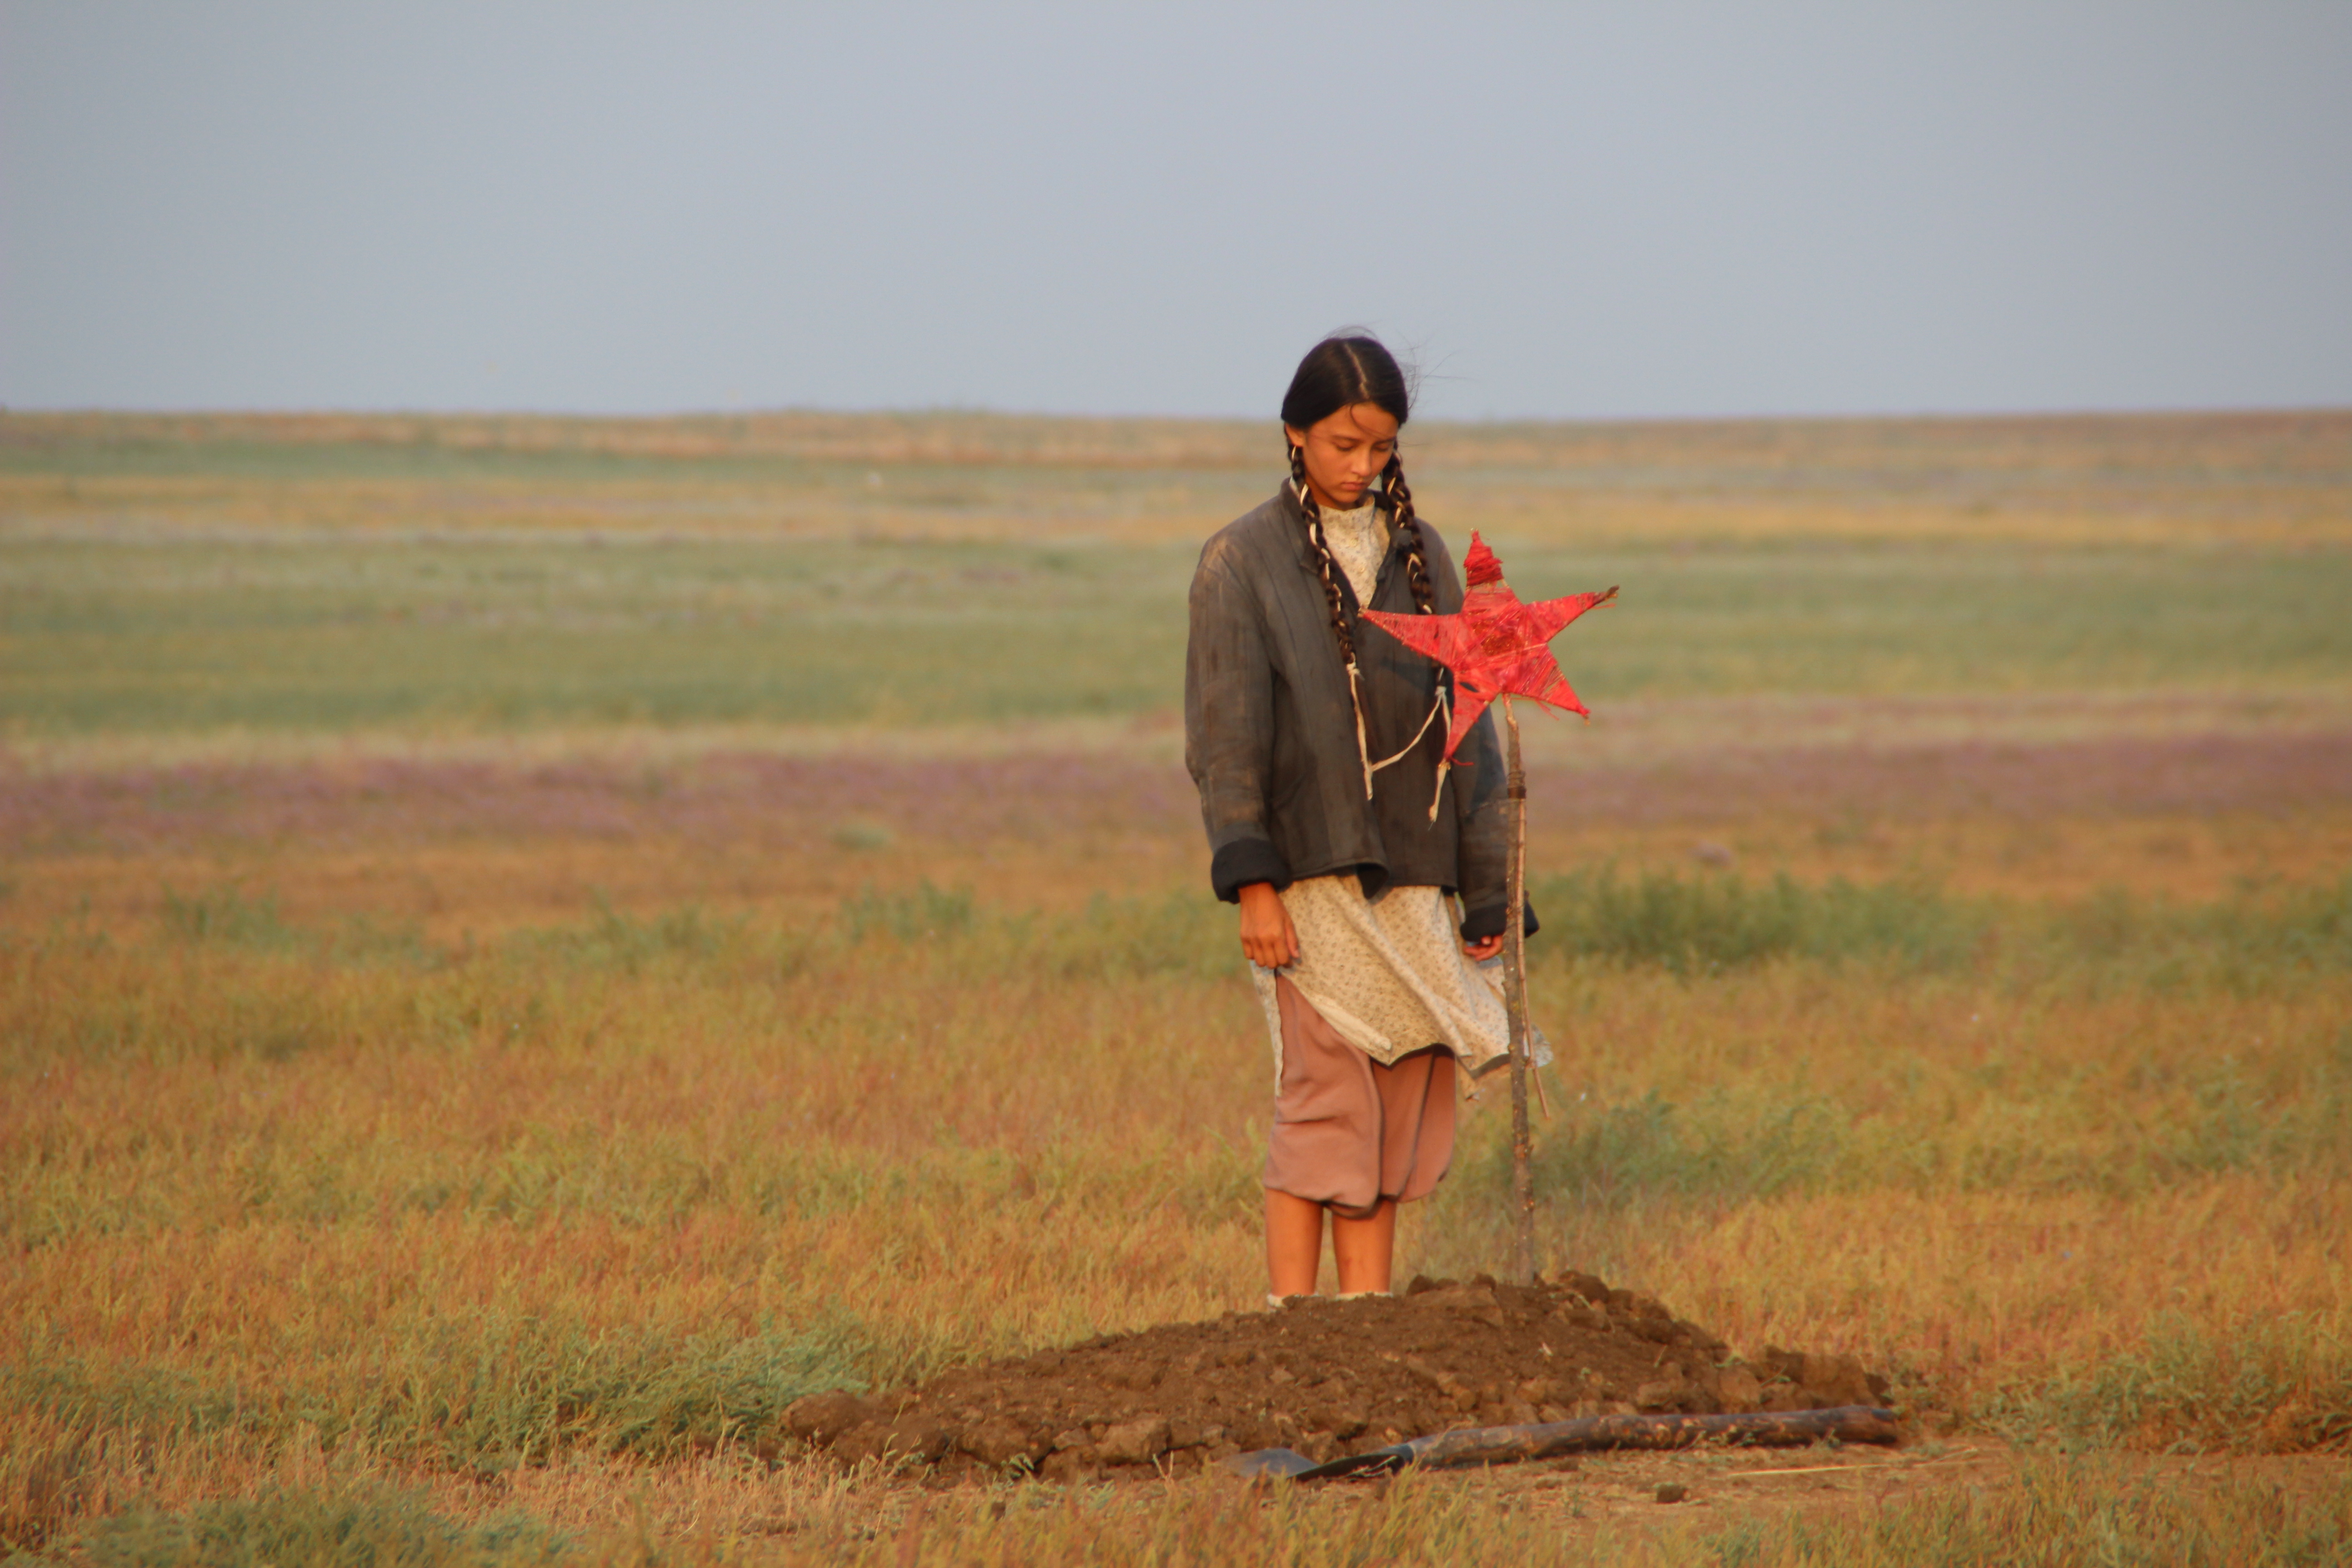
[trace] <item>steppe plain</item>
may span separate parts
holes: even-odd
[[[1266,426],[935,414],[671,420],[0,415],[0,1547],[100,1562],[1141,1562],[2332,1563],[2352,1538],[2352,426],[2347,414],[1409,428],[1415,494],[1458,551],[1479,528],[1527,596],[1621,584],[1557,649],[1594,721],[1529,721],[1536,1015],[1559,1049],[1538,1138],[1544,1262],[1637,1287],[1732,1343],[1847,1352],[1889,1373],[1916,1438],[1895,1455],[1652,1457],[1262,1495],[1203,1475],[1145,1486],[926,1488],[809,1460],[776,1434],[792,1398],[1250,1306],[1261,1297],[1255,1180],[1266,1052],[1224,911],[1210,900],[1178,729],[1184,584],[1202,539],[1273,489],[1279,437]],[[1507,1168],[1492,1093],[1473,1108],[1453,1177],[1405,1222],[1402,1273],[1467,1276],[1503,1261]]]

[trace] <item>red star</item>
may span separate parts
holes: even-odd
[[[1465,563],[1467,590],[1462,610],[1454,615],[1410,615],[1369,611],[1362,615],[1411,647],[1454,671],[1457,689],[1452,726],[1443,755],[1452,763],[1459,743],[1487,706],[1504,696],[1524,697],[1590,717],[1563,677],[1549,647],[1550,639],[1585,611],[1613,600],[1617,588],[1524,605],[1504,581],[1500,563],[1475,531]]]

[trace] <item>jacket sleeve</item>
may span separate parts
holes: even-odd
[[[1503,752],[1496,737],[1496,722],[1491,709],[1470,730],[1458,752],[1453,795],[1457,821],[1459,891],[1464,913],[1460,932],[1466,942],[1501,934],[1505,929],[1512,826]],[[1533,935],[1539,927],[1530,905],[1523,905],[1524,934]]]
[[[1212,855],[1211,879],[1218,899],[1237,903],[1240,888],[1260,881],[1286,888],[1291,879],[1288,867],[1272,842],[1267,826],[1267,795],[1273,752],[1273,668],[1255,598],[1237,574],[1232,543],[1219,537],[1205,549],[1191,589],[1185,702],[1187,765],[1198,789]]]

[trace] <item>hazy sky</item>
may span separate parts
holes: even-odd
[[[1461,417],[2352,405],[2352,3],[2063,4],[894,5],[0,2],[0,402],[14,406],[664,410],[962,405],[1076,412],[1270,415],[1296,357],[1333,325],[1367,322],[1430,367],[1425,409]]]

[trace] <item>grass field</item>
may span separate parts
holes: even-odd
[[[1216,1483],[942,1493],[808,1464],[777,1433],[792,1397],[1257,1301],[1265,1047],[1173,752],[1183,584],[1201,535],[1271,489],[1256,429],[937,416],[646,422],[0,418],[0,1542],[89,1562],[1114,1562],[2336,1563],[2352,1533],[2352,416],[1436,430],[1414,449],[1417,493],[1451,538],[1486,527],[1527,594],[1622,583],[1626,604],[1559,644],[1596,724],[1536,727],[1536,1013],[1560,1048],[1538,1138],[1544,1259],[1636,1285],[1734,1343],[1853,1352],[1890,1373],[1920,1440],[1894,1457],[1655,1458],[1266,1498]],[[1402,1274],[1497,1268],[1507,1171],[1493,1092],[1472,1107],[1454,1174],[1404,1225]]]
[[[17,418],[0,445],[8,548],[0,590],[0,702],[18,736],[126,731],[506,728],[564,723],[908,725],[1120,716],[1165,711],[1180,700],[1182,595],[1201,538],[1271,489],[1227,431],[1209,426],[1189,468],[1105,468],[1038,462],[866,465],[749,451],[689,458],[391,443],[107,439],[110,427]],[[1969,446],[1896,467],[1875,448],[1770,468],[1755,453],[1709,465],[1705,426],[1676,447],[1619,457],[1615,489],[1570,489],[1532,436],[1442,431],[1427,508],[1442,525],[1482,525],[1530,595],[1622,584],[1625,601],[1577,650],[1578,677],[1591,700],[1789,692],[1876,694],[2339,687],[2351,662],[2351,463],[2306,473],[2263,443],[2137,471],[2073,466],[1953,475],[1937,462],[1986,457]],[[1969,535],[1913,515],[1939,506],[1960,521],[2062,504],[2120,515],[2104,538],[2074,522],[2036,539],[2006,525]],[[1665,536],[1639,502],[1687,524]]]

